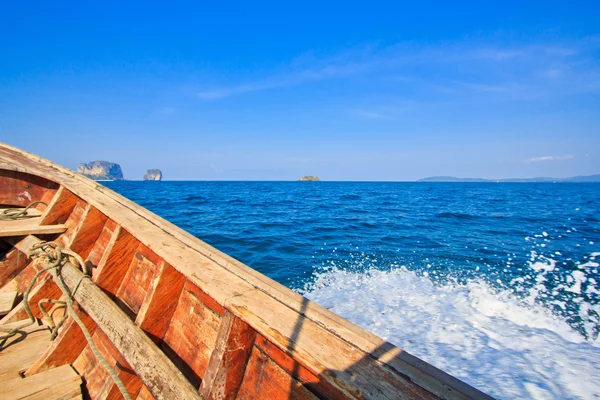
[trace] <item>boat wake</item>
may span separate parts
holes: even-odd
[[[412,271],[402,265],[385,270],[370,267],[357,271],[332,266],[320,269],[301,292],[314,301],[432,364],[497,398],[535,398],[543,399],[600,398],[600,381],[596,378],[600,367],[600,343],[597,330],[600,308],[586,297],[581,284],[586,280],[585,268],[580,268],[573,272],[562,290],[576,295],[580,323],[577,330],[564,316],[554,310],[564,302],[540,302],[548,296],[544,284],[555,265],[553,260],[533,254],[529,267],[533,283],[527,286],[518,278],[510,282],[512,290],[493,287],[482,279],[474,278],[461,283],[457,280],[437,281],[425,271]],[[598,265],[594,262],[595,252],[588,262],[593,267]],[[552,293],[558,294],[556,286]]]

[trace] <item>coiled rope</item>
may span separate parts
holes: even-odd
[[[24,208],[17,208],[5,209],[0,215],[0,220],[14,220],[27,219],[32,218],[39,217],[39,215],[32,215],[28,214],[28,210],[32,207],[38,204],[42,204],[47,207],[47,203],[40,201],[34,201]]]
[[[29,257],[34,258],[34,266],[40,265],[43,268],[37,272],[27,288],[23,296],[23,304],[26,312],[30,319],[27,323],[8,332],[4,335],[0,337],[0,350],[7,339],[15,335],[21,330],[31,325],[37,321],[30,309],[28,302],[28,297],[38,278],[43,273],[55,269],[56,271],[55,283],[59,286],[64,296],[69,315],[72,317],[81,329],[88,343],[93,354],[106,370],[121,393],[126,400],[132,400],[123,383],[107,361],[98,350],[87,328],[74,309],[74,296],[83,279],[90,278],[86,265],[82,258],[74,252],[63,248],[55,242],[40,242],[32,246],[28,252]],[[82,277],[76,285],[72,293],[67,286],[62,278],[61,271],[62,267],[69,261],[80,267],[83,273]],[[59,323],[55,324],[52,321],[51,326],[52,337],[54,338],[67,317],[65,316]],[[50,299],[43,299],[38,303],[43,315],[51,321],[50,317],[41,305],[44,302],[48,302],[63,303],[59,301]]]

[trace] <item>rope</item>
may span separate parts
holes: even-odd
[[[68,313],[75,321],[81,329],[88,343],[93,354],[106,370],[121,393],[125,400],[131,400],[130,396],[123,383],[106,359],[101,355],[96,346],[91,335],[83,322],[75,311],[73,297],[83,279],[90,277],[85,263],[81,257],[72,251],[64,249],[58,244],[54,242],[41,242],[32,246],[27,254],[34,259],[34,265],[41,264],[45,267],[37,273],[24,294],[23,302],[25,310],[30,318],[30,322],[18,328],[14,329],[5,336],[0,337],[0,349],[8,338],[15,335],[19,330],[32,325],[36,320],[28,306],[28,296],[35,282],[41,273],[48,271],[52,269],[56,269],[56,276],[55,281],[63,293],[68,311]],[[61,274],[61,270],[68,257],[75,261],[81,268],[84,275],[78,282],[73,292],[71,292],[65,283]],[[56,336],[58,330],[66,318],[64,318],[52,328],[52,335]],[[47,301],[49,299],[45,299],[38,303],[43,314],[49,317],[43,308],[40,303]]]
[[[28,215],[28,210],[32,207],[38,204],[42,204],[47,207],[48,206],[45,202],[39,201],[34,201],[24,208],[19,208],[5,209],[0,215],[0,220],[16,220],[32,218],[39,217],[38,215]]]
[[[29,295],[35,284],[40,275],[45,272],[51,269],[56,267],[60,261],[60,259],[55,265],[51,265],[45,268],[40,270],[35,274],[23,295],[23,305],[26,312],[29,318],[28,322],[11,330],[0,329],[5,335],[0,336],[0,349],[1,351],[6,341],[10,338],[14,336],[20,331],[32,325],[38,321],[34,316],[29,306],[28,301]]]

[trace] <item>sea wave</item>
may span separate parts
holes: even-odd
[[[443,283],[435,282],[427,271],[413,271],[403,266],[385,270],[373,268],[352,271],[334,266],[320,270],[301,292],[311,299],[419,357],[497,398],[590,399],[600,397],[600,381],[596,378],[600,367],[600,342],[593,332],[583,333],[573,328],[562,315],[557,315],[550,307],[535,300],[541,288],[534,286],[522,297],[509,290],[498,289],[482,279],[472,279],[463,284],[448,279]],[[542,279],[552,263],[536,261],[531,262],[531,268]],[[590,310],[598,315],[598,306],[581,300],[586,319]],[[570,288],[576,291],[581,280],[574,277]],[[592,329],[594,322],[589,322],[588,329]]]

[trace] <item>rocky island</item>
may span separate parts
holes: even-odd
[[[77,172],[85,176],[94,180],[108,180],[112,181],[117,180],[123,180],[123,174],[120,165],[112,162],[97,160],[99,161],[93,161],[89,163],[82,163],[78,165]]]
[[[163,176],[161,171],[158,169],[148,169],[143,177],[144,182],[145,181],[161,181]]]
[[[299,177],[298,181],[320,181],[320,178],[316,176],[304,176],[300,178]]]

